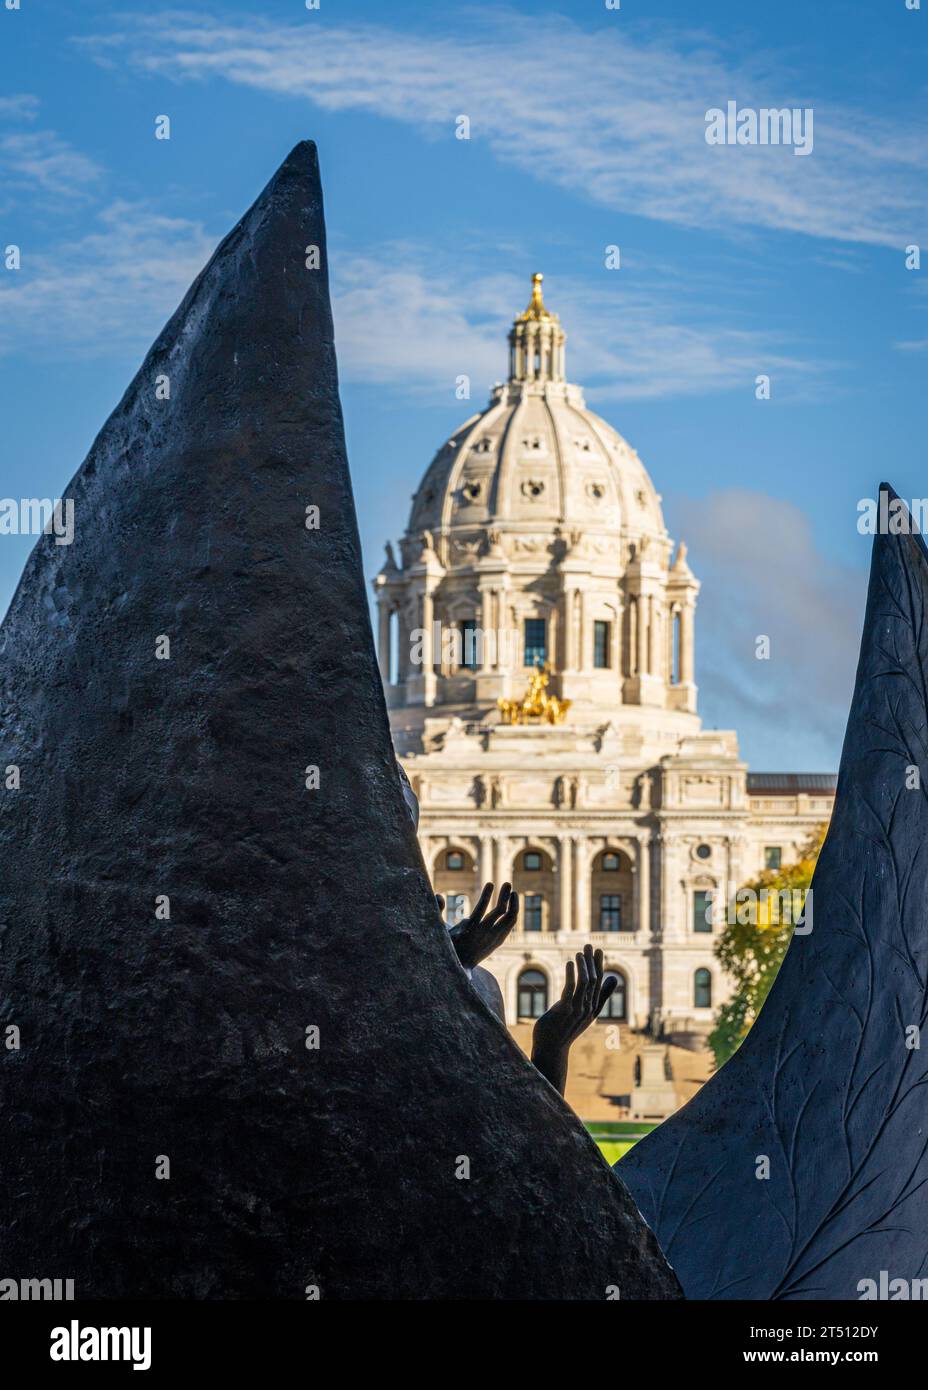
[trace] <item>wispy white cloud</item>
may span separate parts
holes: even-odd
[[[78,150],[52,130],[32,127],[39,114],[40,103],[33,94],[17,94],[0,98],[0,181],[5,195],[27,191],[60,198],[73,198],[85,195],[99,184],[103,176],[103,169],[96,160]]]
[[[415,389],[449,389],[459,374],[468,374],[477,390],[505,375],[507,364],[506,334],[511,320],[528,299],[528,284],[513,275],[485,275],[479,266],[443,266],[433,250],[381,246],[377,260],[346,254],[335,258],[334,310],[340,361],[347,376]],[[673,282],[647,288],[612,288],[618,276],[603,272],[611,287],[601,289],[575,277],[548,283],[547,298],[568,331],[567,366],[569,379],[584,383],[590,401],[703,394],[739,387],[752,390],[754,373],[765,370],[797,390],[827,372],[827,363],[808,363],[784,352],[758,333],[726,327],[703,305],[690,314],[699,324],[682,321]]]
[[[0,97],[0,118],[29,119],[35,119],[38,113],[40,103],[38,97],[32,94],[22,93]]]
[[[698,499],[669,498],[667,507],[672,524],[679,515],[694,570],[703,583],[697,611],[700,703],[705,718],[723,718],[726,726],[739,728],[751,743],[767,748],[769,765],[782,768],[795,763],[795,746],[814,751],[823,771],[836,767],[854,682],[867,580],[866,571],[832,561],[821,550],[811,518],[792,502],[747,489],[729,489]],[[770,660],[756,659],[758,636],[770,638]]]
[[[44,359],[144,351],[217,244],[198,223],[162,215],[143,205],[114,202],[98,214],[94,231],[60,244],[52,251],[25,257],[22,271],[0,279],[0,352],[21,354],[39,351]]]
[[[875,113],[820,100],[810,84],[767,56],[761,68],[700,34],[678,33],[673,42],[655,39],[624,21],[585,29],[565,18],[482,12],[471,37],[401,33],[384,25],[250,22],[242,24],[181,12],[141,18],[118,32],[83,41],[102,63],[128,60],[134,67],[181,81],[216,78],[274,94],[305,99],[327,111],[360,110],[413,125],[454,146],[453,123],[460,113],[470,116],[472,139],[486,144],[500,160],[611,208],[664,221],[715,229],[774,228],[840,241],[899,247],[926,226],[928,157],[923,143],[906,125]],[[705,141],[705,112],[733,98],[742,106],[814,107],[814,152],[798,159],[789,147],[709,147]]]
[[[341,376],[355,380],[404,386],[413,390],[450,389],[458,375],[464,373],[483,386],[505,374],[505,345],[497,318],[501,303],[507,303],[501,277],[469,283],[459,264],[455,275],[444,274],[422,247],[383,246],[377,260],[345,250],[333,255],[333,311]]]
[[[102,176],[102,169],[93,159],[74,148],[51,131],[37,130],[0,135],[0,166],[8,189],[13,185],[28,185],[47,194],[71,197],[86,194],[90,186],[96,185]]]
[[[513,275],[485,275],[477,264],[445,266],[432,249],[410,245],[381,246],[376,261],[346,246],[333,256],[333,307],[341,375],[347,380],[384,384],[410,394],[451,391],[459,374],[470,376],[475,400],[507,370],[506,335],[511,319],[528,297],[528,285]],[[60,244],[54,252],[29,256],[21,273],[0,279],[0,352],[39,352],[44,357],[143,351],[174,308],[219,241],[198,222],[164,215],[143,204],[114,202],[98,214],[93,231]],[[672,287],[612,292],[569,278],[549,287],[568,333],[568,375],[585,384],[592,404],[599,399],[656,398],[750,387],[756,370],[776,372],[779,381],[807,382],[823,369],[821,363],[809,364],[779,353],[756,334],[708,325],[711,315],[697,314],[702,327],[681,322],[674,314],[677,298]]]

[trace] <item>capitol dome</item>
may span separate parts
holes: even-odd
[[[420,726],[422,711],[438,708],[469,723],[496,719],[500,701],[520,694],[534,665],[548,668],[551,694],[559,696],[573,723],[627,720],[631,709],[670,712],[662,724],[697,726],[692,666],[694,606],[698,587],[681,546],[674,557],[657,493],[638,455],[615,429],[586,406],[581,387],[565,380],[565,330],[544,303],[541,274],[534,275],[530,302],[509,331],[509,377],[493,388],[488,406],[461,425],[436,453],[416,493],[398,559],[388,544],[386,563],[375,581],[379,608],[381,665],[395,728]],[[422,633],[435,633],[427,655],[422,657]]]
[[[622,535],[630,539],[646,534],[667,545],[659,498],[637,454],[610,424],[587,408],[580,387],[564,380],[565,336],[556,315],[545,309],[541,274],[535,274],[530,305],[514,322],[510,337],[510,380],[495,387],[488,407],[465,422],[437,452],[415,496],[407,534],[413,538],[426,529],[445,541],[468,533],[476,526],[502,526],[516,530],[581,526],[592,535]]]

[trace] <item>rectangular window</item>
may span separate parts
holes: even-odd
[[[696,890],[693,896],[693,931],[705,933],[712,931],[711,911],[712,903],[712,897],[711,890]]]
[[[777,870],[781,867],[782,855],[781,847],[777,846],[769,846],[764,848],[764,867],[768,870]]]
[[[525,896],[524,905],[524,930],[529,931],[542,931],[543,896],[538,894],[530,894]]]
[[[461,668],[472,671],[478,669],[480,663],[478,656],[478,623],[473,619],[461,622],[462,651],[461,658]]]
[[[543,665],[546,661],[546,620],[534,618],[524,620],[524,666],[530,666]]]
[[[593,639],[593,664],[596,669],[610,669],[611,625],[608,621],[595,620],[594,624]]]
[[[603,932],[616,932],[622,930],[621,913],[621,894],[602,894],[600,898],[599,930]]]

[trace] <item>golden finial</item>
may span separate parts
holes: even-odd
[[[543,275],[540,271],[532,275],[532,294],[530,304],[519,317],[519,321],[552,321],[557,319],[557,315],[549,312],[544,304],[542,289]]]
[[[532,295],[530,308],[538,312],[545,312],[544,308],[542,288],[543,276],[542,272],[536,272],[532,278]]]

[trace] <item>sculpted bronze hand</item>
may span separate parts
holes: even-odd
[[[472,969],[499,947],[509,934],[515,923],[519,908],[518,894],[511,889],[509,882],[502,884],[495,907],[485,916],[492,895],[494,884],[486,883],[472,913],[450,927],[449,933],[459,960],[466,969]]]
[[[594,949],[588,944],[576,956],[576,974],[573,961],[567,962],[565,988],[559,1000],[536,1022],[533,1034],[532,1062],[563,1096],[565,1089],[570,1045],[596,1018],[615,988],[617,981],[615,975],[604,979],[602,949]]]

